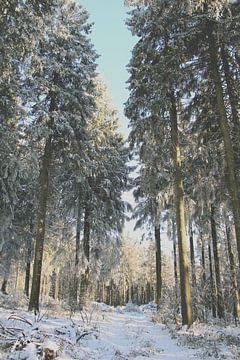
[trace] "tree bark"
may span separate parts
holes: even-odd
[[[79,274],[80,252],[80,239],[81,219],[81,214],[82,216],[81,210],[80,191],[79,192],[77,202],[77,218],[76,231],[76,235],[75,242],[76,240],[75,257],[75,268],[74,272],[73,291],[73,300],[76,305],[77,305],[78,301],[78,296],[79,282],[80,284]]]
[[[240,317],[240,306],[238,288],[235,262],[234,255],[231,242],[231,231],[230,227],[226,222],[225,226],[227,242],[227,247],[229,259],[230,267],[230,275],[232,286],[233,299],[234,303],[233,315],[235,319],[239,319]]]
[[[195,255],[193,237],[193,233],[191,220],[189,218],[189,233],[190,251],[191,264],[192,282],[192,286],[195,290],[196,288],[196,272],[195,259]]]
[[[28,297],[29,297],[30,279],[31,261],[32,250],[31,247],[31,243],[28,244],[27,252],[26,263],[25,274],[24,291],[25,295]]]
[[[218,249],[217,233],[216,229],[215,214],[215,208],[213,204],[211,206],[211,226],[212,240],[213,250],[215,269],[216,286],[217,296],[217,313],[219,317],[220,318],[224,318],[224,305],[222,288],[220,272],[219,258]]]
[[[177,229],[178,239],[179,261],[180,278],[181,296],[182,323],[189,326],[192,324],[192,311],[190,291],[189,271],[188,264],[187,248],[186,239],[186,230],[184,208],[184,195],[181,164],[180,145],[178,131],[177,116],[177,112],[175,96],[174,92],[172,91],[169,96],[171,101],[170,112],[171,135],[172,147],[172,155],[174,166],[174,189],[175,201],[176,215]]]
[[[40,174],[39,195],[39,200],[37,214],[37,219],[36,240],[34,262],[33,270],[32,285],[29,305],[28,309],[31,311],[39,312],[39,300],[40,294],[41,274],[42,270],[43,250],[44,246],[45,226],[47,208],[47,204],[49,184],[49,169],[51,160],[52,148],[52,138],[53,137],[49,136],[46,141],[45,146],[43,157],[42,165]]]
[[[218,64],[218,48],[216,45],[216,40],[213,34],[213,27],[209,21],[208,24],[208,31],[209,53],[213,84],[214,84],[218,114],[219,123],[222,136],[224,144],[226,164],[227,164],[228,176],[228,188],[231,199],[234,219],[236,237],[238,254],[239,266],[240,268],[240,204],[238,196],[237,171],[234,155],[234,153],[230,135],[230,130],[225,106],[224,102],[224,98],[220,74]]]
[[[83,246],[84,256],[87,263],[84,275],[82,276],[81,287],[81,291],[80,298],[81,306],[85,306],[88,294],[89,282],[89,270],[90,250],[90,241],[91,221],[91,211],[90,206],[86,201],[85,206],[84,220],[83,241]]]
[[[205,286],[206,282],[206,273],[205,256],[205,250],[204,245],[203,236],[202,232],[200,232],[201,248],[201,256],[202,272],[202,278],[203,286]]]
[[[177,249],[176,232],[176,227],[174,218],[172,218],[172,228],[173,246],[174,264],[174,273],[175,287],[175,291],[177,297],[178,282],[178,278],[177,261]]]
[[[156,226],[155,227],[155,237],[156,257],[156,298],[157,308],[159,311],[161,297],[162,291],[162,265],[161,246],[161,242],[160,225]]]
[[[7,295],[7,290],[8,278],[4,277],[1,288],[1,292],[6,295]]]
[[[212,311],[212,315],[215,319],[216,317],[216,291],[215,282],[213,276],[212,256],[211,247],[210,242],[209,241],[208,247],[209,265],[210,281],[211,293],[212,307],[211,305]]]

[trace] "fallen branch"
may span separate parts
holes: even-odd
[[[21,321],[28,324],[28,325],[33,326],[33,324],[28,320],[18,315],[13,314],[7,319],[10,320],[16,320]]]
[[[94,332],[85,332],[81,334],[80,334],[76,340],[76,342],[77,344],[79,340],[84,337],[93,333]]]

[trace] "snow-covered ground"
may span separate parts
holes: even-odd
[[[0,314],[0,359],[22,360],[53,359],[56,354],[58,360],[68,360],[72,359],[85,360],[172,360],[203,359],[239,359],[236,348],[236,357],[223,341],[220,353],[216,352],[217,344],[209,344],[209,328],[205,328],[204,337],[200,326],[193,328],[190,332],[183,328],[177,333],[170,333],[165,325],[154,323],[151,319],[151,311],[145,312],[138,308],[130,307],[113,309],[104,305],[93,304],[89,313],[76,314],[71,317],[66,313],[54,315],[47,313],[41,318],[35,318],[27,313],[19,311],[14,312],[1,309]],[[239,329],[235,329],[235,345],[237,348],[237,339],[240,334]],[[198,343],[191,340],[199,337],[203,341]],[[212,346],[216,350],[211,352]]]
[[[108,313],[104,319],[99,322],[99,337],[95,341],[89,340],[83,342],[82,347],[83,355],[80,359],[113,360],[122,360],[133,359],[144,360],[149,359],[153,360],[160,359],[170,360],[177,359],[182,360],[193,357],[195,351],[178,346],[174,340],[172,340],[168,332],[163,325],[153,324],[145,314],[133,313]]]

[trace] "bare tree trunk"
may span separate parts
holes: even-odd
[[[208,247],[209,265],[210,280],[211,294],[211,300],[212,304],[211,305],[212,311],[212,315],[215,319],[216,317],[216,290],[215,283],[213,275],[212,257],[211,246],[209,241]]]
[[[32,252],[31,243],[29,243],[27,249],[26,267],[25,270],[25,277],[24,288],[24,292],[27,297],[29,297],[30,278],[31,262],[31,258]]]
[[[11,255],[9,254],[7,258],[5,260],[5,264],[3,276],[3,280],[1,290],[3,294],[7,295],[7,288],[8,282],[10,275],[12,263]]]
[[[102,302],[105,303],[106,301],[106,290],[104,280],[102,283]]]
[[[7,295],[7,290],[8,278],[4,277],[2,284],[1,291],[3,294]]]
[[[200,232],[201,248],[201,256],[202,272],[202,278],[203,286],[205,286],[206,282],[206,273],[205,256],[205,249],[204,245],[203,236],[202,232]]]
[[[76,239],[75,258],[75,263],[73,287],[73,302],[74,302],[76,306],[78,302],[78,292],[80,280],[79,278],[80,274],[79,275],[80,251],[80,238],[81,218],[81,209],[80,194],[80,190],[79,192],[77,202],[77,215],[76,234]]]
[[[231,231],[230,227],[226,222],[225,226],[227,242],[227,247],[229,259],[230,267],[230,274],[232,286],[232,290],[234,303],[233,315],[235,319],[239,319],[240,317],[240,306],[238,288],[236,270],[234,255],[231,242]]]
[[[162,265],[161,246],[161,242],[160,225],[156,226],[155,227],[155,236],[156,256],[156,298],[157,308],[159,311],[161,297],[162,289]]]
[[[176,227],[174,218],[172,218],[172,228],[173,246],[174,264],[174,273],[175,287],[175,291],[177,295],[178,283],[178,278],[177,261],[177,246],[176,231]]]
[[[192,315],[192,311],[190,291],[190,285],[187,250],[186,235],[185,215],[184,210],[184,195],[181,162],[180,145],[178,132],[177,115],[176,101],[174,92],[172,91],[170,95],[171,106],[170,109],[171,138],[172,142],[172,156],[174,164],[174,191],[175,199],[176,217],[178,238],[179,260],[180,279],[181,295],[181,303],[182,319],[182,323],[189,326],[193,323]]]
[[[195,259],[195,255],[193,237],[193,233],[191,220],[189,218],[189,232],[190,250],[191,265],[192,279],[192,285],[195,290],[196,288],[196,272]]]
[[[84,222],[83,239],[83,249],[86,262],[87,263],[84,275],[82,276],[81,287],[81,291],[80,298],[81,306],[84,306],[86,303],[88,295],[89,281],[89,270],[90,250],[90,240],[91,222],[90,218],[91,214],[90,206],[86,201],[85,206]]]
[[[211,226],[212,238],[213,250],[215,269],[216,284],[217,298],[217,313],[219,317],[220,318],[224,318],[224,305],[222,288],[220,272],[219,258],[218,249],[217,233],[216,229],[215,214],[215,208],[213,204],[211,206]]]
[[[16,271],[15,286],[15,293],[18,288],[19,274],[19,262],[17,259],[16,266]]]
[[[49,136],[46,141],[45,146],[43,157],[42,165],[40,174],[39,195],[39,200],[37,214],[37,219],[36,240],[34,262],[33,270],[32,285],[29,306],[29,311],[34,310],[35,312],[39,312],[39,305],[40,289],[41,279],[42,265],[44,245],[45,226],[47,207],[48,192],[49,186],[49,169],[51,160],[52,148],[52,138],[53,137]]]
[[[55,286],[54,299],[57,300],[58,300],[59,296],[59,273],[57,269],[56,274],[56,281]]]
[[[151,300],[151,286],[149,282],[147,282],[146,287],[146,303],[149,303]]]

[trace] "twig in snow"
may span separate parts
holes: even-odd
[[[10,320],[16,320],[24,322],[31,326],[33,326],[33,324],[28,320],[18,315],[13,314],[7,319]]]
[[[84,337],[88,335],[92,334],[92,332],[85,332],[81,334],[80,334],[76,340],[76,342],[77,344],[79,340]]]

